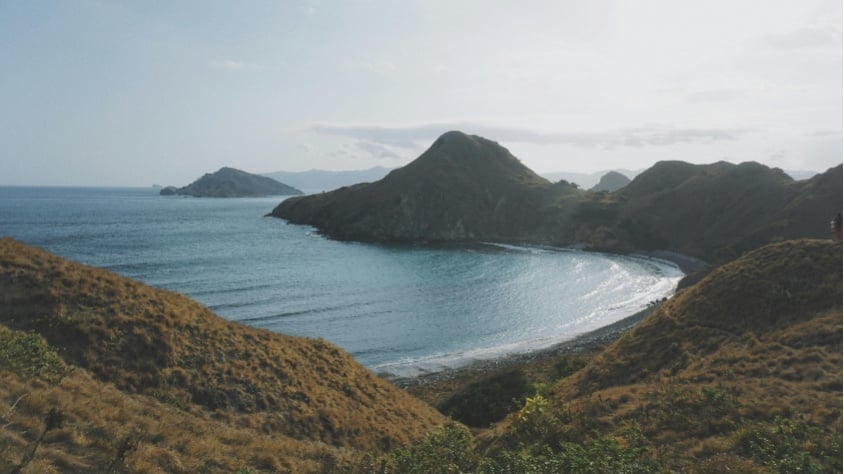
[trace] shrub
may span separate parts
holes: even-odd
[[[56,382],[66,375],[69,370],[60,357],[53,352],[41,336],[35,333],[28,333],[16,331],[0,326],[0,367],[13,372],[23,378],[37,377]]]
[[[777,417],[772,424],[759,424],[741,429],[735,436],[735,448],[740,454],[750,456],[764,464],[774,472],[785,473],[801,472],[818,473],[841,472],[842,447],[840,430],[836,430],[832,433],[826,433],[821,429],[807,424],[800,420]]]
[[[546,445],[533,444],[516,451],[505,451],[492,458],[484,459],[478,472],[493,474],[537,473],[557,472],[622,474],[627,473],[635,474],[661,472],[660,464],[649,454],[649,449],[638,435],[631,436],[626,444],[621,444],[612,436],[595,432],[582,444],[567,442],[561,443],[559,450],[555,452]]]
[[[454,473],[472,471],[477,462],[477,457],[471,447],[472,436],[468,429],[461,425],[452,423],[444,426],[430,433],[425,439],[418,443],[397,449],[390,455],[393,469],[382,471],[413,474]]]
[[[439,408],[441,412],[464,424],[474,427],[486,427],[495,422],[499,421],[518,408],[525,396],[530,391],[531,387],[523,371],[519,370],[510,370],[484,379],[471,384],[445,401]]]

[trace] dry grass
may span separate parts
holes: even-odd
[[[0,239],[0,325],[7,340],[25,341],[46,359],[64,361],[48,374],[27,373],[8,362],[1,367],[8,383],[0,384],[0,394],[9,406],[22,396],[12,412],[16,420],[4,430],[7,457],[34,442],[42,418],[53,407],[65,412],[69,427],[47,433],[43,445],[59,444],[72,462],[101,467],[127,437],[142,441],[126,460],[140,471],[157,466],[171,472],[224,471],[233,467],[232,458],[256,469],[270,471],[299,470],[342,448],[382,452],[418,438],[447,420],[434,409],[368,372],[337,347],[320,340],[294,338],[225,321],[202,306],[178,294],[155,289],[108,272],[67,261],[8,239]],[[39,460],[53,451],[39,447]],[[64,364],[80,368],[67,376]],[[60,465],[58,453],[50,462]],[[99,453],[92,460],[85,452]]]
[[[371,375],[326,342],[290,338],[225,322],[190,300],[63,260],[7,240],[0,241],[0,321],[0,353],[0,462],[12,467],[26,463],[23,472],[235,472],[246,469],[258,472],[370,472],[383,464],[391,469],[442,469],[443,455],[469,470],[500,473],[503,466],[556,466],[564,470],[601,461],[596,469],[686,472],[840,472],[842,411],[842,244],[813,240],[783,242],[767,246],[716,269],[663,304],[635,328],[592,357],[582,369],[527,398],[523,407],[493,428],[478,433],[471,451],[469,432],[453,426],[382,458],[377,455],[423,435],[445,419],[427,406]],[[494,374],[475,374],[416,392],[435,403],[468,388],[484,394],[479,380]],[[521,367],[529,383],[559,379],[559,359],[547,358]],[[13,354],[29,354],[25,364]]]
[[[794,468],[791,462],[826,463],[841,457],[842,395],[842,244],[808,240],[785,242],[764,247],[714,271],[697,284],[682,291],[588,363],[582,371],[552,387],[548,412],[528,435],[516,415],[478,438],[480,446],[493,452],[525,442],[583,442],[594,432],[606,433],[627,440],[632,432],[643,438],[663,467],[673,471],[711,472],[715,465],[747,472],[769,468],[782,473]],[[759,437],[772,448],[755,441]]]

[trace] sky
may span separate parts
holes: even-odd
[[[225,165],[251,172],[360,169],[403,166],[419,156],[442,132],[459,130],[497,141],[537,173],[644,169],[663,159],[698,163],[755,161],[786,170],[824,170],[842,162],[842,9],[841,0],[531,0],[345,0],[213,1],[0,0],[0,185],[182,186]]]

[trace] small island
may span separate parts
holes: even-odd
[[[268,177],[253,174],[229,167],[224,167],[214,173],[206,174],[189,185],[179,188],[171,186],[161,189],[159,194],[163,196],[180,195],[186,195],[196,197],[219,197],[223,198],[238,197],[261,197],[277,195],[300,195],[304,192]]]

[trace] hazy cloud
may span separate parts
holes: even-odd
[[[546,132],[510,127],[499,127],[468,123],[433,123],[404,127],[395,127],[372,125],[317,124],[310,127],[315,132],[359,139],[368,143],[376,143],[395,147],[417,149],[421,144],[430,143],[440,135],[450,130],[460,130],[467,133],[480,135],[495,141],[553,145],[562,144],[583,147],[597,147],[604,148],[627,147],[662,146],[700,142],[725,141],[734,140],[752,130],[745,129],[681,128],[651,126],[636,128],[602,131],[574,132],[556,131]]]
[[[354,145],[356,148],[372,157],[379,159],[396,160],[403,158],[403,157],[383,144],[377,142],[364,140],[358,140]]]
[[[842,28],[834,26],[804,26],[782,34],[768,35],[763,41],[769,48],[783,50],[828,49],[840,50],[842,39]]]
[[[821,131],[816,131],[806,134],[811,137],[842,137],[842,130],[819,130]]]
[[[730,101],[742,98],[746,96],[745,92],[738,90],[710,90],[708,91],[700,91],[691,93],[686,96],[687,101],[692,103],[711,102],[719,102]]]
[[[215,68],[220,69],[235,71],[242,70],[255,70],[260,69],[259,65],[252,63],[238,61],[230,59],[220,59],[211,61],[211,65]]]

